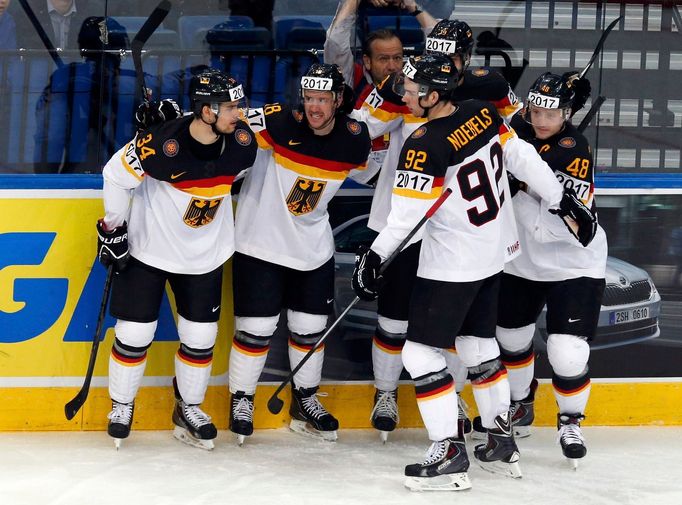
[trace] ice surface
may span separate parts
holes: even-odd
[[[554,428],[536,428],[530,438],[519,440],[523,479],[516,480],[486,473],[473,462],[473,443],[467,442],[472,465],[469,473],[473,489],[459,492],[413,493],[402,487],[404,465],[421,460],[429,444],[424,429],[396,430],[383,446],[376,431],[364,430],[340,430],[338,443],[317,441],[283,430],[257,430],[240,449],[231,433],[220,431],[214,452],[207,452],[186,446],[172,438],[172,432],[133,431],[118,453],[105,432],[0,433],[0,505],[175,505],[338,504],[433,505],[444,504],[509,505],[575,504],[584,505],[682,505],[682,427],[584,427],[589,452],[575,472],[561,454]]]

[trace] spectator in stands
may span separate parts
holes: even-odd
[[[98,173],[101,165],[121,146],[115,145],[115,134],[125,139],[132,136],[132,110],[130,120],[121,123],[130,130],[116,133],[117,119],[121,106],[119,89],[124,78],[128,81],[126,89],[134,89],[135,75],[133,71],[119,68],[121,62],[119,53],[103,53],[103,49],[118,50],[129,48],[129,40],[124,28],[112,18],[93,16],[85,19],[78,34],[78,42],[83,60],[60,67],[53,73],[36,106],[36,125],[34,159],[35,173]],[[105,42],[103,35],[107,30],[109,35]]]
[[[11,0],[0,0],[0,50],[16,49],[16,29],[14,20],[11,14],[7,10]]]
[[[380,83],[391,73],[401,70],[403,62],[403,49],[401,41],[396,34],[389,30],[377,30],[368,34],[363,42],[362,53],[362,64],[355,62],[355,55],[352,48],[355,44],[357,13],[362,0],[343,0],[339,7],[328,31],[324,49],[324,62],[338,64],[347,83],[352,83],[356,94],[356,107],[360,106],[374,85]],[[421,10],[413,0],[371,0],[371,4],[376,7],[400,7],[406,14],[415,16],[423,28],[430,31],[437,22],[428,12]]]
[[[95,13],[104,14],[104,6],[99,2],[96,8],[93,2],[86,0],[40,0],[32,0],[31,6],[36,17],[48,38],[54,47],[65,50],[72,49],[77,49],[78,30],[89,13]],[[45,47],[38,34],[26,15],[16,18],[18,29],[18,45],[23,48],[30,49],[41,49]]]
[[[358,9],[364,0],[342,0],[328,31],[324,47],[324,62],[338,65],[346,82],[352,85],[355,96],[355,108],[359,109],[374,87],[385,80],[391,73],[400,72],[403,64],[403,46],[396,33],[387,29],[381,29],[370,32],[362,43],[362,63],[356,62],[353,46],[356,38],[356,24],[358,17]],[[398,8],[408,14],[415,16],[424,30],[430,31],[437,22],[428,12],[421,10],[413,0],[370,0],[372,6],[381,8],[390,6],[394,10]],[[367,182],[371,184],[374,176],[380,169],[389,147],[390,138],[387,133],[372,140],[372,148],[366,172]]]

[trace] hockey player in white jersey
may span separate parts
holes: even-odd
[[[413,133],[404,144],[397,169],[388,223],[369,249],[360,249],[353,277],[353,288],[359,296],[370,298],[378,293],[378,268],[444,189],[451,187],[453,194],[425,226],[416,281],[411,297],[406,342],[402,351],[403,364],[414,380],[419,409],[432,443],[423,462],[407,466],[405,485],[413,490],[459,490],[471,487],[467,472],[469,464],[463,434],[458,432],[457,398],[452,377],[448,371],[443,351],[455,343],[472,376],[478,407],[490,429],[490,442],[475,449],[476,460],[486,469],[520,478],[519,453],[511,432],[508,385],[494,337],[495,313],[500,274],[505,260],[499,212],[506,196],[498,184],[505,175],[504,160],[526,154],[525,143],[519,142],[490,103],[472,100],[455,104],[451,99],[461,73],[449,58],[439,54],[409,58],[405,66],[404,101],[414,115],[425,115],[429,121]]]
[[[345,116],[352,107],[341,72],[336,65],[314,64],[301,79],[300,95],[302,108],[298,109],[282,104],[273,104],[249,111],[248,118],[259,144],[257,160],[239,195],[236,218],[236,251],[233,266],[235,324],[236,329],[229,361],[229,386],[231,394],[230,429],[237,435],[240,445],[253,431],[254,395],[282,309],[286,308],[289,333],[288,351],[292,370],[324,333],[334,297],[334,242],[327,211],[328,203],[348,176],[359,174],[365,169],[371,142],[365,125]],[[321,378],[324,350],[322,345],[292,380],[291,430],[335,441],[339,421],[322,406],[317,394]]]
[[[575,465],[586,453],[585,441],[580,428],[590,391],[588,359],[590,352],[589,341],[595,336],[605,283],[607,244],[605,233],[593,218],[593,227],[585,226],[576,237],[573,231],[550,217],[532,189],[525,188],[513,198],[524,253],[506,266],[501,285],[497,333],[503,360],[508,367],[515,432],[521,436],[528,436],[534,417],[534,394],[538,383],[534,378],[534,356],[533,339],[537,319],[545,303],[548,335],[547,354],[553,371],[552,380],[554,394],[559,410],[558,418],[559,440],[564,454]],[[586,139],[568,120],[585,102],[589,94],[589,82],[568,74],[561,76],[547,72],[541,75],[530,88],[527,107],[512,123],[519,135],[534,146],[572,196],[594,210],[594,173],[591,149]]]
[[[142,130],[109,160],[103,170],[105,217],[97,222],[99,259],[105,266],[113,263],[115,270],[110,307],[111,314],[116,317],[115,338],[109,361],[109,391],[112,401],[108,430],[118,446],[129,435],[133,419],[135,398],[143,377],[148,349],[154,337],[162,297],[168,281],[176,299],[180,345],[176,355],[174,384],[176,403],[172,416],[174,436],[182,441],[204,449],[212,449],[217,430],[209,417],[201,408],[209,380],[220,312],[223,264],[234,252],[234,226],[230,192],[234,177],[252,165],[256,157],[257,143],[247,124],[239,120],[240,110],[244,109],[244,94],[241,84],[221,72],[209,70],[191,78],[190,93],[193,115],[160,123]]]
[[[410,296],[416,274],[420,243],[415,243],[403,251],[387,269],[378,299],[378,322],[373,341],[372,356],[376,390],[371,419],[372,425],[380,431],[382,440],[386,441],[389,432],[394,429],[398,421],[397,390],[399,378],[403,367],[400,352],[405,342]],[[404,141],[425,122],[425,118],[413,115],[392,89],[393,76],[368,96],[361,110],[352,112],[355,118],[367,122],[372,137],[391,134],[391,143],[375,189],[368,226],[378,232],[384,228],[391,208],[391,197],[398,159]],[[453,92],[453,100],[460,101],[474,98],[491,102],[502,117],[508,120],[522,107],[503,76],[493,70],[486,68],[468,69],[475,41],[468,23],[457,20],[442,20],[436,24],[426,40],[427,53],[447,55],[460,72],[458,86]],[[466,367],[460,365],[454,346],[444,351],[451,373],[455,374],[455,382],[458,393],[463,389],[467,376]],[[504,228],[509,234],[507,249],[510,257],[518,253],[517,239],[510,206],[503,209],[512,225]],[[545,173],[535,173],[529,170],[519,176],[528,183],[544,189],[544,181],[552,178],[550,169],[545,167]],[[460,432],[467,433],[471,431],[471,423],[466,414],[463,400],[458,395]],[[560,185],[550,179],[550,188],[543,194],[552,199],[560,190]],[[522,172],[525,167],[518,165],[517,173]]]

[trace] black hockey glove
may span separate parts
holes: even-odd
[[[578,74],[575,72],[568,72],[563,74],[563,78],[570,82],[574,90],[575,95],[571,109],[571,118],[577,112],[583,108],[591,93],[591,86],[590,82],[586,77],[578,78]]]
[[[355,266],[351,283],[353,289],[358,297],[363,300],[371,301],[377,298],[380,285],[382,279],[379,274],[379,270],[381,263],[381,257],[371,249],[365,246],[360,246],[355,257]]]
[[[99,261],[106,267],[113,263],[115,271],[122,271],[126,266],[130,256],[129,252],[128,243],[127,225],[126,222],[112,230],[106,230],[103,219],[99,219],[97,223],[98,244],[97,253]]]
[[[573,236],[585,247],[591,242],[595,235],[597,230],[597,220],[594,214],[578,197],[573,189],[565,188],[563,196],[558,209],[549,209],[551,213],[556,214],[561,217],[564,223]]]
[[[509,172],[507,172],[508,183],[512,199],[519,191],[526,191],[527,187],[526,183],[518,179],[513,175]]]
[[[138,130],[145,130],[152,126],[163,122],[181,117],[183,113],[178,104],[173,99],[164,99],[157,102],[144,102],[139,105],[135,113],[135,125]]]

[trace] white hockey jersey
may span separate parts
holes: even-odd
[[[370,147],[370,140],[366,125],[344,116],[337,117],[332,132],[323,136],[315,135],[299,111],[292,111],[287,105],[274,104],[249,111],[249,123],[256,135],[259,147],[256,161],[240,192],[236,220],[236,251],[273,263],[299,270],[308,271],[319,267],[331,258],[335,249],[327,208],[329,202],[347,177],[365,169]]]
[[[503,232],[502,215],[509,204],[505,167],[507,163],[512,164],[523,162],[524,170],[546,170],[546,166],[530,146],[519,140],[489,103],[475,100],[460,102],[454,113],[449,116],[430,121],[416,130],[404,144],[394,181],[391,208],[387,224],[371,247],[384,259],[388,257],[424,214],[447,186],[454,192],[425,225],[418,272],[419,277],[452,282],[468,282],[483,279],[502,270],[505,260],[507,246]],[[553,202],[560,201],[562,188],[550,173],[546,182],[545,191]]]
[[[235,176],[252,165],[256,156],[257,145],[252,132],[245,123],[239,122],[234,133],[225,136],[213,146],[203,146],[190,137],[189,126],[193,118],[187,117],[160,124],[140,133],[113,156],[103,168],[104,186],[105,224],[112,229],[127,220],[130,254],[143,263],[169,272],[187,274],[200,274],[210,272],[226,261],[234,253],[234,223],[230,191]]]
[[[604,278],[608,251],[606,234],[599,225],[595,237],[587,247],[583,247],[568,230],[560,218],[549,213],[546,203],[542,202],[535,191],[530,188],[525,191],[520,191],[513,199],[516,217],[519,224],[521,245],[525,254],[505,266],[505,272],[528,279],[542,281],[557,281],[581,277]],[[593,163],[590,147],[584,136],[571,124],[567,123],[562,131],[547,139],[537,139],[529,125],[519,117],[512,122],[517,132],[535,148],[554,171],[556,178],[563,185],[574,190],[586,205],[595,210]]]
[[[369,217],[368,227],[378,232],[386,226],[388,216],[391,209],[391,197],[395,173],[402,147],[406,139],[420,126],[425,123],[427,119],[415,117],[403,103],[400,97],[392,91],[394,76],[389,76],[379,88],[375,88],[366,98],[361,109],[354,111],[351,116],[367,123],[371,137],[375,138],[390,133],[391,139],[376,186]],[[496,71],[484,68],[465,70],[463,83],[456,89],[456,100],[478,99],[488,101],[494,105],[501,116],[508,120],[523,106],[517,99],[504,78]]]

